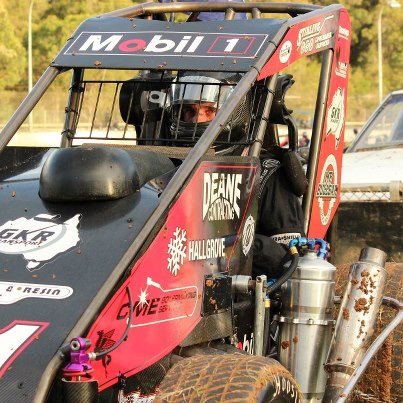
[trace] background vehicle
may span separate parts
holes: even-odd
[[[400,241],[400,234],[403,229],[403,218],[401,212],[403,197],[403,91],[399,90],[389,94],[374,112],[352,143],[343,156],[343,166],[341,184],[342,188],[341,195],[342,204],[338,211],[337,230],[338,234],[334,238],[333,246],[340,253],[336,253],[336,264],[349,262],[358,252],[362,248],[367,246],[376,245],[386,252],[392,261],[403,262],[403,252]]]
[[[147,3],[83,21],[0,133],[0,243],[1,287],[0,400],[30,402],[220,401],[298,401],[302,399],[331,401],[348,395],[370,359],[403,316],[400,311],[366,353],[377,312],[382,301],[400,309],[400,302],[383,297],[385,253],[375,248],[364,249],[352,270],[334,333],[335,267],[326,260],[328,249],[324,239],[338,206],[351,30],[347,12],[341,5],[320,6],[285,3]],[[307,237],[296,237],[289,242],[290,260],[278,278],[252,277],[253,245],[258,217],[259,158],[263,147],[278,144],[277,124],[288,126],[290,169],[296,185],[308,178],[308,188],[302,200]],[[229,95],[202,135],[191,132],[178,136],[172,112],[173,87],[185,83],[184,71],[202,71],[240,75],[240,81],[209,84],[229,88]],[[307,174],[301,177],[297,155],[298,128],[284,100],[293,78],[283,70],[300,58],[321,52],[322,59]],[[5,147],[55,79],[62,77],[71,72],[60,148]],[[200,12],[225,11],[225,21],[203,22],[195,21]],[[243,136],[239,137],[239,106],[250,99],[246,122],[242,121]],[[249,12],[251,20],[232,21],[236,12]],[[239,155],[225,155],[227,147],[243,149]],[[174,22],[177,12],[186,15],[186,22]]]

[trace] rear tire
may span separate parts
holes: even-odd
[[[301,401],[302,395],[296,382],[285,368],[275,360],[269,358],[239,354],[201,355],[183,359],[170,369],[161,384],[154,403],[193,402],[207,403],[224,402],[228,403],[255,402],[265,403],[272,402],[296,403]]]

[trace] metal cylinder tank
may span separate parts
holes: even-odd
[[[279,320],[280,324],[279,347],[279,360],[293,375],[298,382],[306,400],[314,402],[322,400],[325,389],[327,376],[323,366],[325,362],[331,340],[334,322],[332,314],[335,289],[335,281],[336,267],[317,255],[314,250],[308,250],[304,256],[299,259],[298,266],[291,278],[282,286],[282,306]]]

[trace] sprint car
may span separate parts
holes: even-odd
[[[382,301],[385,254],[376,248],[364,249],[351,271],[352,277],[341,305],[335,332],[333,319],[335,267],[328,261],[326,235],[338,205],[346,105],[351,28],[347,10],[339,4],[324,6],[289,3],[142,3],[83,21],[0,132],[0,307],[0,401],[36,402],[286,401],[346,399],[370,358],[401,319],[401,312],[367,352],[375,315]],[[253,248],[257,218],[261,150],[279,142],[279,126],[287,127],[289,154],[297,165],[298,126],[286,103],[286,92],[294,80],[286,70],[301,58],[322,56],[306,181],[308,187],[301,198],[306,235],[288,240],[290,259],[277,279],[253,275]],[[173,116],[175,88],[184,83],[184,72],[201,72],[239,76],[239,81],[225,83],[228,95],[202,133],[190,132],[184,137],[178,136]],[[63,122],[56,147],[34,145],[12,145],[30,114],[55,85],[58,92],[67,75],[71,83],[67,87]],[[248,97],[249,102],[241,138],[234,130],[239,105]],[[222,20],[207,21],[199,18],[201,13],[222,13]],[[238,155],[227,155],[223,150],[242,149]],[[401,307],[399,301],[387,300],[390,305]],[[302,176],[294,164],[297,182]]]

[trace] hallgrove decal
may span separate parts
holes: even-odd
[[[22,217],[15,220],[11,220],[0,226],[0,253],[11,254],[22,254],[28,263],[26,267],[29,271],[38,270],[44,264],[55,258],[56,256],[73,248],[78,244],[79,240],[78,226],[82,215],[78,214],[65,222],[61,222],[58,215],[40,214],[30,219]]]

